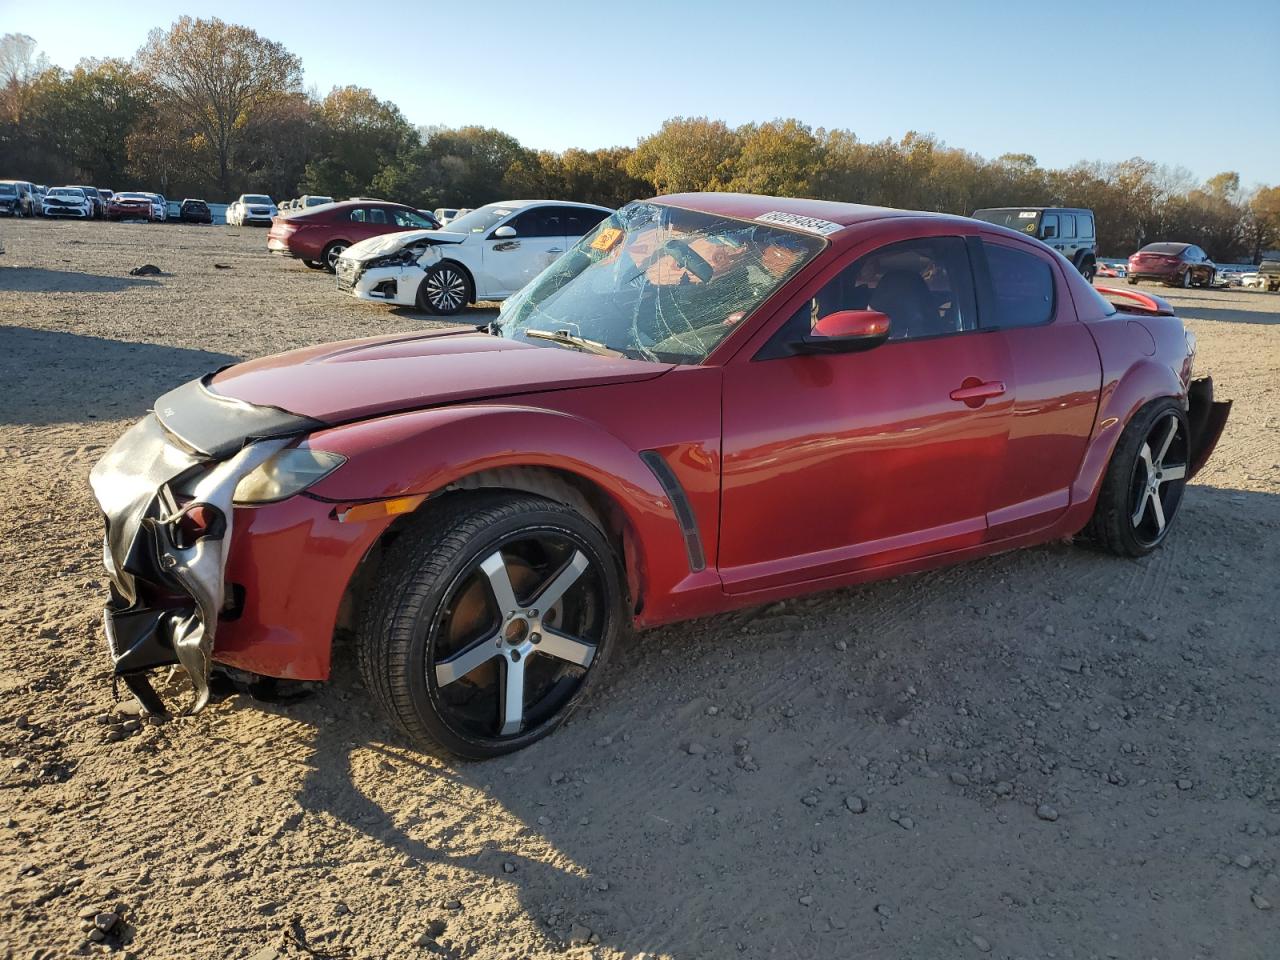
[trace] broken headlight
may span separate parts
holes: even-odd
[[[335,453],[317,450],[302,445],[282,450],[269,458],[240,480],[235,489],[233,499],[236,504],[260,504],[282,500],[301,492],[330,474],[345,462],[345,458]]]
[[[385,267],[406,266],[414,264],[422,254],[424,247],[407,247],[397,252],[377,257],[365,262],[363,265],[365,270]]]

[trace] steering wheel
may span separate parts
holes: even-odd
[[[693,249],[687,242],[674,238],[667,240],[647,257],[639,266],[639,273],[644,273],[664,256],[669,256],[683,269],[691,273],[704,283],[709,282],[714,273],[714,269],[710,263]]]

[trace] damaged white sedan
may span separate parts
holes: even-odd
[[[527,200],[495,203],[478,208],[450,223],[447,230],[410,231],[378,236],[352,245],[338,259],[335,270],[338,289],[360,299],[413,307],[439,315],[454,315],[475,301],[501,301],[516,293],[613,211],[601,206],[561,201]]]

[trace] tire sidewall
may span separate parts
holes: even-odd
[[[1142,446],[1156,421],[1171,412],[1178,418],[1184,437],[1190,438],[1188,418],[1180,402],[1172,397],[1164,397],[1151,402],[1142,408],[1130,421],[1118,445],[1105,481],[1111,488],[1109,493],[1123,505],[1119,515],[1122,521],[1115,532],[1125,553],[1130,556],[1143,556],[1152,552],[1167,540],[1181,507],[1181,501],[1185,494],[1185,479],[1173,515],[1168,518],[1164,531],[1154,542],[1147,543],[1138,539],[1130,519],[1132,507],[1129,501],[1133,476]]]
[[[425,600],[412,614],[412,637],[404,670],[417,719],[439,743],[454,753],[473,760],[514,752],[550,734],[567,720],[603,670],[621,623],[621,582],[617,561],[606,539],[595,526],[572,510],[548,502],[548,509],[530,510],[487,527],[482,535],[468,540],[465,547],[447,561],[446,570],[430,587]],[[476,560],[493,552],[514,534],[545,532],[568,536],[583,550],[600,575],[605,595],[604,624],[593,661],[578,689],[557,714],[533,730],[498,742],[477,739],[448,725],[439,714],[442,708],[437,689],[426,677],[438,637],[438,627],[443,605],[472,569]],[[413,571],[400,583],[398,610],[418,570]]]
[[[438,316],[453,316],[463,311],[473,296],[473,287],[470,278],[462,268],[448,261],[435,265],[425,272],[419,287],[418,301],[420,309]],[[430,302],[427,284],[432,275],[447,269],[454,271],[461,276],[465,284],[465,288],[462,302],[455,309],[445,309],[438,307]]]

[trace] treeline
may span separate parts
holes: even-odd
[[[861,142],[852,131],[816,129],[791,119],[734,127],[706,118],[674,118],[633,146],[558,152],[527,149],[507,133],[485,127],[412,127],[397,106],[360,87],[337,87],[322,97],[303,90],[301,61],[282,46],[241,25],[183,17],[167,29],[155,29],[132,60],[85,60],[70,71],[49,65],[29,36],[10,34],[0,39],[0,176],[47,183],[84,182],[116,189],[151,189],[171,197],[194,196],[227,201],[242,192],[266,192],[280,199],[301,194],[387,197],[420,207],[473,206],[510,196],[574,199],[616,206],[636,197],[681,191],[724,190],[802,196],[966,214],[985,206],[1054,205],[1090,207],[1097,215],[1101,255],[1122,257],[1147,241],[1174,239],[1197,243],[1222,262],[1249,259],[1280,243],[1280,186],[1244,191],[1235,172],[1224,172],[1200,184],[1186,173],[1136,158],[1116,163],[1080,163],[1064,169],[1045,169],[1028,154],[1007,154],[991,160],[913,132],[896,141]]]

